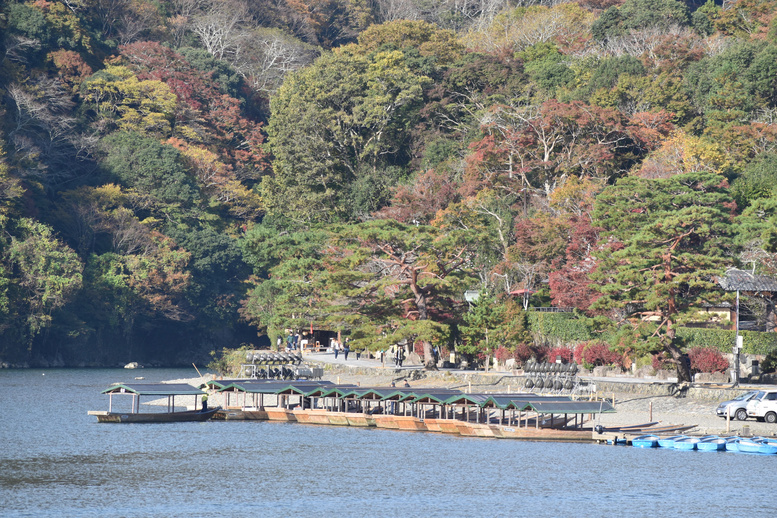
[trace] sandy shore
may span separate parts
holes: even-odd
[[[711,434],[728,435],[736,435],[741,433],[754,435],[777,436],[777,424],[769,424],[749,419],[745,421],[733,420],[729,423],[716,416],[715,412],[718,402],[714,402],[668,396],[645,396],[615,393],[606,395],[609,399],[614,396],[616,413],[598,415],[591,425],[616,426],[639,424],[656,421],[664,425],[693,425],[697,426],[690,433],[701,435]],[[323,379],[337,383],[347,383],[365,386],[389,386],[395,375],[389,371],[385,374],[377,372],[373,374],[325,374]],[[446,382],[438,380],[422,380],[411,382],[411,386],[442,386],[459,389],[465,391],[470,390],[470,385],[463,384],[460,379],[453,377]],[[506,392],[508,387],[481,386],[471,385],[471,392]],[[214,378],[207,376],[198,377],[169,381],[197,385]],[[209,398],[210,407],[224,405],[223,395],[213,393]],[[270,399],[266,398],[266,404],[273,405]],[[161,404],[166,404],[166,400],[160,400]]]

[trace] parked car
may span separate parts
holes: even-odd
[[[728,408],[730,407],[730,415],[731,419],[746,420],[748,416],[747,409],[747,405],[760,391],[750,391],[740,395],[733,399],[720,403],[716,410],[716,414],[720,417],[726,418]]]
[[[746,408],[748,417],[753,417],[759,421],[765,421],[771,423],[777,423],[777,390],[768,390],[764,391],[759,391],[757,395],[749,401]]]

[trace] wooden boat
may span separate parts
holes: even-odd
[[[223,419],[228,421],[251,420],[269,420],[266,410],[262,410],[249,408],[241,409],[230,408],[225,410],[223,409],[219,412],[215,418],[218,418],[219,415],[224,415]]]
[[[344,412],[329,412],[327,415],[330,425],[341,426],[349,426],[349,422],[347,414]]]
[[[653,448],[658,446],[659,437],[656,435],[649,434],[647,435],[643,435],[633,438],[631,442],[633,447],[642,448]]]
[[[689,436],[683,435],[674,435],[669,437],[659,438],[658,442],[658,446],[662,448],[674,448],[676,440],[680,440]]]
[[[719,437],[714,436],[702,438],[697,444],[697,450],[702,451],[725,451],[726,447],[726,439]]]
[[[443,419],[432,418],[428,418],[424,420],[424,422],[427,428],[427,431],[432,432],[442,432],[440,422]]]
[[[205,421],[212,418],[222,407],[218,407],[204,410],[196,408],[198,398],[205,394],[202,390],[187,384],[147,383],[132,383],[128,384],[116,384],[101,392],[109,396],[109,411],[89,411],[88,415],[95,415],[100,423],[160,423]],[[141,396],[167,397],[166,411],[148,412],[139,412]],[[113,409],[113,395],[131,396],[131,407],[129,411],[117,412]],[[176,411],[175,397],[194,396],[194,410]]]
[[[265,410],[267,414],[269,420],[274,421],[279,421],[296,422],[296,416],[292,410],[280,407],[266,407]]]
[[[400,430],[411,431],[426,431],[427,429],[423,421],[416,417],[412,416],[395,416],[395,420]]]
[[[372,415],[365,413],[347,413],[346,416],[349,425],[352,426],[368,427],[372,426],[376,426],[375,417]]]
[[[212,418],[215,413],[219,411],[221,407],[216,407],[205,411],[197,410],[188,411],[170,412],[132,413],[89,411],[89,415],[95,415],[100,423],[159,423],[182,422],[190,422],[205,421]]]
[[[396,419],[397,416],[390,414],[386,414],[382,415],[376,415],[376,427],[380,428],[391,429],[399,429],[399,425]]]

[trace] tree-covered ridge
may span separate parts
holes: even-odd
[[[538,354],[542,339],[524,312],[536,304],[574,307],[590,319],[591,336],[603,336],[620,355],[644,358],[664,348],[677,360],[685,347],[674,328],[699,318],[696,307],[725,300],[714,279],[732,266],[775,275],[775,191],[777,84],[777,1],[741,0],[723,5],[661,0],[518,2],[511,0],[293,0],[248,2],[243,0],[15,0],[2,3],[0,206],[0,360],[29,361],[57,355],[67,362],[116,362],[140,355],[172,361],[296,328],[318,327],[350,334],[354,347],[381,347],[404,338],[416,343],[428,362],[433,345],[471,356]],[[771,301],[753,297],[750,308],[767,319]],[[466,303],[464,290],[480,291],[480,302]]]

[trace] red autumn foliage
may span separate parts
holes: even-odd
[[[660,353],[654,354],[652,356],[651,364],[654,370],[668,370],[672,369],[674,365],[668,357],[666,353]]]
[[[700,347],[689,349],[688,354],[691,365],[691,371],[696,372],[710,373],[719,372],[725,372],[729,367],[729,363],[727,359],[723,357],[722,353],[715,349]]]
[[[589,274],[596,270],[601,256],[606,253],[610,253],[612,247],[609,242],[601,242],[600,237],[601,228],[591,226],[589,218],[585,216],[581,217],[573,216],[570,220],[569,241],[567,246],[563,264],[559,265],[560,260],[556,260],[554,265],[557,269],[549,274],[549,283],[551,300],[556,307],[572,307],[587,311],[590,307],[601,295],[596,289],[592,288]]]
[[[202,72],[191,65],[183,56],[155,42],[138,42],[119,47],[122,55],[140,80],[157,80],[165,83],[177,96],[176,127],[188,127],[187,138],[197,135],[195,144],[204,145],[222,156],[225,161],[234,167],[241,178],[257,178],[268,167],[262,145],[264,138],[261,132],[261,124],[242,116],[239,100],[220,92],[211,78],[211,73]]]
[[[428,224],[434,217],[438,211],[445,208],[457,198],[456,187],[448,175],[430,169],[418,175],[410,185],[401,185],[396,188],[391,205],[384,208],[374,214],[377,219],[393,219],[406,224],[417,222],[421,224]]]
[[[574,359],[574,353],[573,349],[566,347],[556,347],[550,349],[547,353],[548,361],[552,362],[556,362],[558,356],[561,358],[562,362],[567,363],[571,363]]]
[[[622,356],[609,348],[608,344],[598,341],[588,341],[577,345],[574,352],[574,360],[579,364],[589,367],[613,365],[623,368]]]
[[[73,85],[78,85],[86,77],[92,74],[92,69],[77,52],[66,50],[59,50],[48,54],[48,58],[52,61],[58,72],[58,75],[67,83]]]
[[[513,352],[504,346],[500,346],[494,351],[494,355],[499,362],[504,362],[509,359],[513,357]]]
[[[519,363],[523,364],[527,361],[533,357],[537,357],[537,349],[529,344],[522,343],[515,346],[514,357]]]

